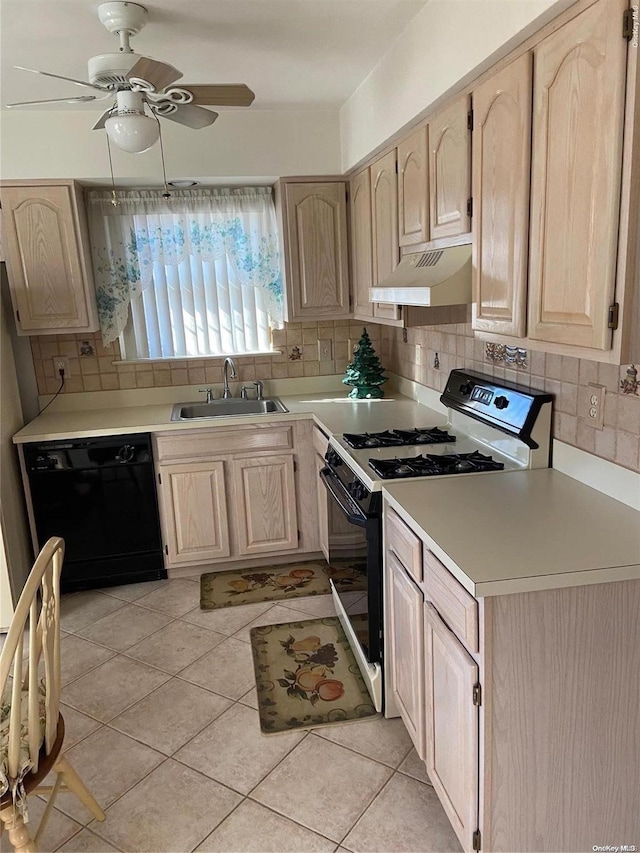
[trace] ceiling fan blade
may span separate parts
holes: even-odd
[[[158,115],[163,118],[173,121],[194,129],[200,129],[214,123],[218,116],[218,113],[192,104],[177,105],[176,111],[166,114],[159,112]]]
[[[150,83],[154,86],[156,91],[160,92],[168,86],[183,76],[181,72],[168,64],[151,59],[147,57],[140,57],[127,74],[127,79],[136,78],[140,78]]]
[[[64,76],[52,73],[24,67],[20,66],[14,66],[16,69],[38,74],[40,75],[63,80],[70,82],[76,85],[104,92],[103,88],[92,84],[88,82],[78,80]]]
[[[92,129],[95,130],[104,129],[106,121],[113,113],[114,109],[114,106],[112,106],[101,115],[97,122],[93,125]]]
[[[230,106],[249,106],[255,98],[255,93],[244,84],[197,84],[191,85],[182,83],[180,87],[191,91],[194,97],[193,103],[201,105]]]
[[[88,102],[101,99],[96,96],[90,95],[86,95],[84,96],[74,96],[66,98],[62,98],[39,100],[12,103],[4,105],[8,108],[51,103],[68,102],[66,103]]]

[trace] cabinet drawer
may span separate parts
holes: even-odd
[[[329,442],[328,438],[318,427],[314,427],[313,432],[313,442],[314,448],[318,454],[324,458],[328,448]]]
[[[176,433],[165,434],[156,436],[157,458],[161,462],[178,461],[238,453],[248,453],[271,450],[277,451],[288,450],[293,447],[293,437],[292,426],[286,424],[278,425],[274,424],[269,426],[243,425],[233,429],[223,428]]]
[[[424,568],[425,590],[427,598],[431,600],[443,619],[454,633],[460,638],[470,651],[479,652],[478,621],[478,608],[476,599],[470,595],[442,564],[429,550],[424,548]]]
[[[422,562],[422,544],[420,540],[391,508],[387,508],[386,517],[386,548],[396,556],[410,575],[417,583],[421,583],[423,579]]]

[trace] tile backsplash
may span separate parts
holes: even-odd
[[[451,368],[464,367],[554,393],[556,400],[552,429],[555,438],[635,471],[640,471],[640,389],[625,394],[620,384],[627,376],[627,368],[530,350],[524,367],[487,360],[484,342],[474,338],[470,323],[407,329],[404,343],[402,329],[369,323],[367,327],[374,346],[387,370],[441,391]],[[104,348],[99,333],[90,334],[31,337],[31,345],[39,394],[53,394],[59,387],[53,360],[58,355],[68,355],[71,373],[62,393],[185,385],[222,383],[222,358],[213,358],[172,361],[119,362],[121,355],[117,342]],[[262,379],[342,374],[349,359],[348,341],[357,342],[363,327],[363,322],[322,321],[287,324],[273,335],[274,347],[281,352],[275,355],[241,356],[236,358],[240,382]],[[584,408],[589,382],[606,387],[603,430],[596,429],[578,415]],[[331,340],[333,361],[318,361],[318,340]],[[434,368],[437,352],[439,369]]]
[[[104,347],[100,333],[31,337],[31,347],[39,394],[52,394],[58,390],[60,382],[54,366],[55,356],[68,356],[70,373],[64,384],[63,393],[202,384],[217,384],[222,382],[223,358],[210,358],[163,361],[120,362],[121,356],[118,341]],[[273,331],[273,348],[281,351],[277,355],[235,356],[240,382],[250,382],[255,379],[265,380],[292,377],[343,374],[348,360],[348,340],[358,339],[362,331],[362,324],[346,320],[295,323],[285,324],[285,329]],[[331,340],[333,361],[318,361],[318,340]],[[373,344],[380,343],[381,327],[371,326]]]
[[[407,329],[407,340],[403,343],[403,329],[383,327],[380,355],[387,370],[441,391],[452,368],[463,367],[553,393],[556,399],[553,420],[553,434],[555,438],[635,471],[640,471],[640,395],[637,387],[633,393],[624,393],[620,383],[628,377],[627,366],[619,367],[576,358],[529,350],[525,367],[488,360],[485,353],[485,342],[474,338],[470,323],[456,325]],[[586,409],[590,383],[606,387],[603,429],[596,429],[577,414]],[[433,369],[437,354],[440,368]],[[627,378],[626,391],[633,387]]]

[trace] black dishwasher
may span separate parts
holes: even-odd
[[[25,444],[24,451],[32,507],[39,548],[52,536],[61,536],[65,541],[65,555],[60,588],[65,591],[167,578],[164,567],[150,436],[146,434],[127,435]]]

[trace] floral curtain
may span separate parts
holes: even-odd
[[[152,313],[151,327],[143,332],[147,356],[207,354],[207,347],[222,349],[234,347],[234,327],[239,328],[244,348],[250,347],[249,339],[260,337],[260,327],[282,328],[282,281],[280,269],[276,217],[271,188],[172,190],[168,199],[158,190],[117,191],[118,206],[113,205],[111,192],[102,190],[88,192],[90,230],[99,319],[105,345],[119,337],[130,317],[130,306],[137,307],[137,314]],[[170,327],[185,325],[177,337],[187,339],[187,343],[160,339],[171,337]]]

